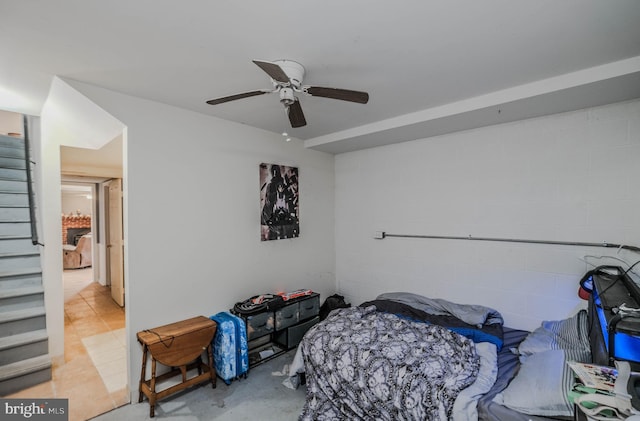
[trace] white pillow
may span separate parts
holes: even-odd
[[[559,349],[535,353],[527,358],[522,364],[518,373],[505,390],[495,396],[493,401],[516,411],[530,415],[551,416],[573,416],[573,407],[568,398],[568,392],[574,383],[574,377],[567,363],[566,355],[564,350]]]
[[[536,329],[528,335],[518,348],[518,353],[521,357],[521,361],[524,361],[524,357],[540,352],[555,349],[560,349],[576,351],[580,351],[578,359],[581,361],[589,361],[590,357],[590,345],[589,340],[587,315],[586,311],[582,310],[572,317],[562,320],[542,322],[541,326]]]

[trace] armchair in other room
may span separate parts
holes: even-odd
[[[91,234],[86,234],[79,239],[76,246],[67,245],[63,246],[63,269],[75,269],[84,268],[92,266],[92,238]]]

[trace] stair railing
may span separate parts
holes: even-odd
[[[27,185],[31,233],[31,240],[33,245],[45,245],[40,243],[38,237],[36,220],[34,191],[33,188],[31,170],[31,165],[36,163],[31,161],[30,152],[30,146],[28,126],[28,120],[26,115],[23,115],[24,136],[25,158],[25,162],[27,181]]]

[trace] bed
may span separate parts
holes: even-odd
[[[590,355],[586,312],[582,311],[566,320],[545,322],[532,333],[503,326],[502,316],[495,310],[484,306],[459,304],[409,293],[387,293],[359,306],[335,310],[324,320],[308,331],[299,346],[291,367],[291,372],[305,372],[307,396],[300,420],[475,420],[534,421],[572,419],[572,406],[567,396],[573,378],[566,364],[567,360],[590,361]],[[533,383],[544,390],[531,392]]]

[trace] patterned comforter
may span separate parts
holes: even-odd
[[[470,339],[441,326],[419,322],[376,310],[375,306],[347,308],[333,311],[328,318],[308,331],[300,344],[300,348],[306,369],[307,399],[300,420],[449,420],[455,399],[461,390],[473,383],[478,372],[479,363],[474,344]]]

